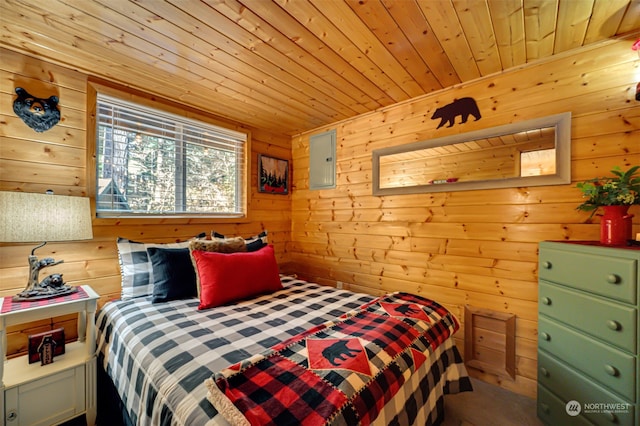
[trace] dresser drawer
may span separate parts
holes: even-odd
[[[612,424],[634,426],[634,419],[635,407],[627,401],[596,384],[591,380],[565,364],[542,351],[538,352],[538,383],[555,393],[563,401],[578,401],[582,406],[582,415],[597,425],[605,425]],[[598,406],[594,409],[592,404],[604,404]]]
[[[541,245],[539,260],[539,278],[548,281],[565,285],[630,303],[635,305],[637,298],[637,277],[638,261],[632,258],[612,257],[605,257],[601,255],[552,249]]]
[[[611,302],[583,293],[579,293],[542,281],[539,288],[539,313],[556,319],[617,346],[632,353],[635,353],[638,332],[637,327],[637,309]]]
[[[593,424],[580,415],[576,416],[570,416],[567,411],[567,404],[540,385],[538,385],[537,402],[537,415],[546,425],[553,426],[593,426]]]
[[[566,360],[568,364],[585,373],[602,384],[629,400],[634,401],[636,393],[635,384],[635,356],[627,354],[608,345],[595,340],[577,331],[567,328],[560,324],[541,315],[538,321],[539,330],[538,347],[562,360]]]

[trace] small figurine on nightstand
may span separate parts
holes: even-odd
[[[49,335],[44,336],[41,343],[38,347],[38,352],[40,355],[41,365],[45,365],[53,363],[54,350],[56,345],[56,343],[51,334],[47,334]]]

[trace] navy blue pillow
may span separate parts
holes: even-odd
[[[152,264],[154,281],[153,286],[152,303],[159,303],[173,300],[197,297],[196,274],[190,255],[189,248],[168,248],[148,247],[147,252]]]

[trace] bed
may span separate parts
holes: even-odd
[[[283,290],[237,303],[205,310],[197,310],[199,299],[176,300],[161,304],[152,304],[149,297],[110,302],[100,311],[97,318],[99,362],[116,389],[131,424],[220,425],[228,424],[208,400],[205,381],[217,372],[311,328],[329,321],[374,300],[373,296],[345,291],[282,276]],[[438,424],[443,418],[443,395],[472,389],[461,359],[452,339],[448,338],[433,351],[420,370],[384,408],[373,424]]]

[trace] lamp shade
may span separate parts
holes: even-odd
[[[92,229],[90,203],[88,198],[44,194],[1,191],[0,196],[0,242],[35,242],[85,240],[93,238]]]

